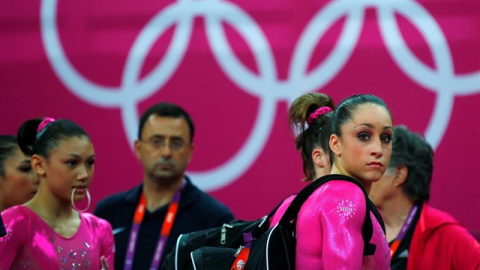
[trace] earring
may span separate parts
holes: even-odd
[[[74,198],[75,190],[76,192],[76,187],[74,187],[72,191],[71,198],[72,207],[78,212],[81,213],[86,211],[89,207],[91,202],[91,198],[90,194],[88,190],[89,189],[85,187],[86,194],[87,198],[87,205],[85,209],[78,209],[75,204]]]

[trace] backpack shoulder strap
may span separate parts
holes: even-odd
[[[366,214],[364,223],[362,229],[362,235],[364,243],[364,256],[375,254],[375,245],[370,243],[370,241],[373,235],[373,226],[369,211],[372,211],[377,219],[380,223],[385,233],[383,221],[377,209],[370,200],[363,186],[357,181],[350,177],[343,175],[333,174],[324,176],[316,180],[301,190],[291,203],[287,210],[286,210],[279,223],[285,225],[291,222],[296,223],[298,213],[301,207],[308,197],[319,187],[332,180],[341,180],[350,182],[358,186],[364,194],[366,202]]]
[[[382,217],[378,209],[377,208],[369,198],[367,201],[367,202],[370,208],[370,211],[372,211],[374,215],[380,224],[382,229],[385,234],[386,232],[385,225]]]
[[[376,250],[376,246],[370,242],[373,235],[373,224],[370,216],[370,212],[372,212],[381,226],[384,233],[385,233],[385,226],[382,218],[378,210],[371,200],[367,197],[366,198],[367,204],[367,208],[365,221],[362,228],[362,235],[364,242],[364,250],[363,255],[365,256],[374,255]]]
[[[326,183],[332,180],[342,180],[347,181],[353,183],[361,188],[366,197],[366,192],[363,187],[359,183],[359,182],[345,175],[332,174],[330,175],[326,175],[314,181],[300,191],[297,195],[292,201],[290,205],[285,212],[280,222],[282,224],[287,224],[291,222],[289,221],[295,220],[300,209],[303,204],[314,191],[321,186]]]
[[[278,209],[285,201],[286,200],[292,196],[294,196],[297,194],[290,194],[290,195],[286,197],[277,204],[270,212],[267,216],[269,218],[273,217],[277,211]]]

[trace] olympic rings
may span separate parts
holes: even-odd
[[[418,3],[412,0],[343,0],[331,1],[315,14],[302,33],[293,51],[292,63],[286,80],[282,81],[278,79],[276,65],[272,50],[265,35],[249,14],[233,3],[220,0],[180,0],[159,11],[140,32],[129,53],[124,69],[122,82],[119,87],[102,86],[83,77],[68,60],[61,45],[56,23],[57,0],[43,0],[41,4],[41,33],[47,56],[57,76],[73,94],[86,102],[103,107],[120,107],[125,131],[131,146],[135,139],[138,122],[137,105],[161,89],[174,74],[185,54],[192,34],[194,17],[204,17],[207,37],[215,59],[231,81],[241,89],[259,98],[260,106],[258,117],[246,142],[234,156],[224,163],[209,171],[189,173],[196,184],[205,190],[213,190],[229,184],[249,169],[264,148],[271,130],[277,103],[281,101],[292,101],[301,94],[321,88],[334,78],[348,61],[359,39],[366,9],[372,7],[378,10],[381,34],[387,48],[398,67],[413,81],[438,94],[433,114],[426,131],[426,139],[436,148],[445,134],[451,114],[455,95],[475,94],[479,92],[480,71],[464,75],[456,75],[447,41],[440,27],[431,14]],[[410,50],[402,37],[394,13],[400,14],[417,28],[426,41],[432,53],[435,67],[431,68],[420,61]],[[336,45],[323,62],[307,74],[307,66],[317,43],[330,27],[341,18],[346,16],[346,21]],[[230,47],[221,22],[229,24],[242,36],[253,53],[259,71],[256,75],[240,61]],[[141,79],[140,72],[147,55],[159,37],[176,23],[174,35],[170,46],[161,62]]]

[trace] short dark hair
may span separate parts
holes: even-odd
[[[16,137],[11,135],[0,135],[0,175],[4,177],[6,173],[5,168],[5,163],[4,165],[5,160],[12,156],[13,155],[15,150],[19,148],[18,144],[17,143]]]
[[[31,119],[23,123],[18,130],[17,137],[18,143],[23,153],[29,156],[36,154],[40,155],[46,158],[48,158],[51,151],[56,147],[57,147],[61,140],[73,137],[85,137],[90,139],[86,132],[78,125],[71,120],[63,119],[56,120],[47,124],[46,126],[37,133],[37,128],[44,119]]]
[[[419,134],[409,131],[406,126],[395,126],[394,130],[391,159],[390,158],[389,168],[395,168],[399,166],[406,166],[408,173],[406,180],[402,186],[402,190],[410,199],[416,203],[421,203],[429,200],[430,194],[430,186],[433,170],[433,159],[434,153],[432,148],[424,138]]]
[[[140,119],[138,133],[138,139],[141,140],[141,134],[148,118],[152,115],[161,116],[161,117],[184,118],[188,125],[190,133],[190,144],[193,140],[195,130],[193,121],[189,114],[183,109],[177,105],[171,103],[163,102],[154,105],[146,110],[142,115]]]

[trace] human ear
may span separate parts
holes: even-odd
[[[140,160],[140,154],[141,146],[141,142],[140,140],[136,140],[134,143],[134,151],[137,158],[138,159]]]
[[[193,150],[194,152],[195,146],[193,142],[189,144],[188,147],[188,152],[189,150],[188,156],[189,154],[188,161],[189,164],[191,160],[193,155]]]
[[[322,168],[325,167],[326,163],[326,159],[324,151],[319,147],[317,147],[313,149],[312,154],[312,160],[315,165]]]
[[[330,148],[335,155],[337,156],[341,156],[341,144],[340,139],[336,134],[332,134],[330,137],[329,144]]]
[[[39,175],[45,175],[46,171],[45,169],[46,165],[46,162],[45,158],[38,155],[33,155],[31,158],[31,165],[33,170]]]
[[[6,180],[4,176],[0,175],[0,190],[2,190],[3,182]]]
[[[408,169],[406,166],[402,165],[400,166],[398,166],[395,170],[395,177],[394,182],[395,188],[404,184],[408,175]]]

